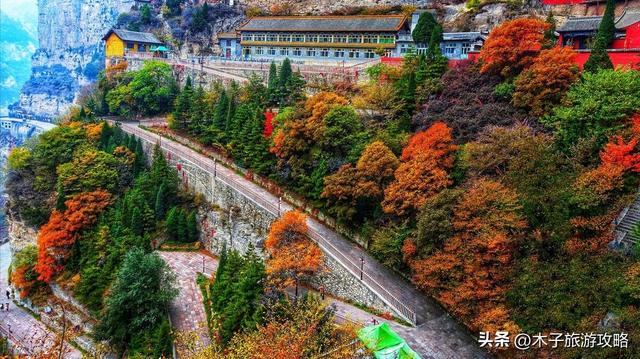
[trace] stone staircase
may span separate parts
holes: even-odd
[[[640,242],[640,237],[634,237],[633,233],[634,227],[640,224],[640,192],[634,202],[624,209],[614,221],[614,239],[609,246],[613,249],[620,250],[626,252],[630,250]]]

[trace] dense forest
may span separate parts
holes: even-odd
[[[640,340],[640,246],[619,252],[607,248],[614,237],[610,225],[622,208],[633,200],[640,185],[640,72],[629,69],[614,69],[604,50],[612,40],[610,11],[606,11],[592,54],[583,71],[575,63],[575,51],[554,45],[553,23],[528,17],[505,22],[491,31],[477,62],[464,62],[450,68],[438,49],[443,30],[427,12],[421,20],[418,33],[432,51],[424,55],[408,55],[400,68],[379,64],[367,69],[368,82],[334,84],[310,95],[302,91],[304,82],[286,60],[278,67],[273,63],[266,85],[255,77],[243,85],[194,87],[190,80],[178,92],[167,65],[150,62],[140,71],[112,73],[85,102],[88,112],[127,116],[166,113],[173,131],[225,151],[240,165],[270,179],[305,198],[309,204],[354,227],[369,241],[368,249],[380,261],[410,279],[475,332],[503,330],[528,333],[625,331],[631,342]],[[573,349],[562,351],[564,357],[638,357],[638,349]],[[264,118],[267,108],[278,108],[274,120]],[[608,328],[599,325],[604,316],[616,318]]]
[[[109,341],[118,352],[127,351],[131,357],[157,357],[171,353],[171,331],[167,316],[168,305],[178,292],[174,287],[174,276],[163,260],[151,251],[160,241],[172,240],[172,217],[183,217],[175,225],[179,232],[188,232],[190,212],[195,210],[193,199],[182,189],[176,172],[170,168],[157,147],[150,166],[147,164],[140,141],[105,123],[92,121],[84,111],[74,111],[59,126],[43,134],[24,146],[13,150],[9,157],[6,188],[10,198],[9,208],[12,218],[39,229],[37,246],[28,247],[16,254],[12,267],[11,279],[23,298],[28,296],[36,303],[47,301],[48,283],[53,281],[69,291],[99,319],[95,329],[95,338]],[[197,234],[182,237],[178,240],[193,241]]]

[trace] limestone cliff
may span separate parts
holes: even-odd
[[[77,96],[79,88],[95,80],[103,65],[103,50],[100,44],[101,37],[114,25],[120,13],[129,9],[134,5],[134,0],[38,0],[39,15],[38,28],[39,48],[32,58],[32,75],[23,87],[19,102],[10,107],[10,111],[15,114],[24,113],[50,119],[66,111]]]

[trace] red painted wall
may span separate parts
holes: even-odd
[[[629,26],[625,29],[626,31],[626,36],[625,36],[623,48],[630,49],[640,49],[640,22],[634,24]]]
[[[629,66],[635,69],[640,69],[640,50],[635,51],[631,51],[609,52],[609,56],[614,66],[614,67],[623,66]],[[582,68],[588,59],[590,54],[587,50],[583,52],[578,52],[576,59],[576,63]]]

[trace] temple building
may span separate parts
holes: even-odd
[[[401,15],[360,15],[356,16],[290,16],[256,17],[250,19],[238,29],[244,58],[275,58],[282,57],[325,60],[363,60],[376,58],[381,55],[390,56],[400,56],[399,39],[399,34],[405,32],[410,34],[410,25],[405,16]]]
[[[422,53],[427,49],[416,45],[413,40],[412,31],[415,27],[419,18],[419,11],[411,16],[394,15],[315,16],[281,16],[255,17],[248,20],[234,33],[220,33],[218,37],[222,58],[239,58],[251,60],[280,60],[287,57],[301,62],[325,62],[364,61],[381,57],[399,58],[411,51]],[[444,33],[441,48],[443,55],[453,60],[466,59],[468,51],[479,51],[487,35],[479,32],[462,32],[460,33]]]
[[[564,46],[569,46],[577,50],[588,49],[591,47],[591,43],[598,30],[602,17],[600,16],[587,16],[583,17],[572,17],[568,19],[566,23],[556,30],[559,35],[558,43]],[[620,17],[616,18],[615,23],[616,33],[610,48],[619,50],[640,49],[640,10],[625,10]]]
[[[118,29],[111,29],[102,39],[105,43],[105,54],[107,67],[116,63],[127,56],[133,54],[138,54],[152,56],[159,56],[168,51],[161,41],[158,40],[154,34],[150,33],[140,32]]]

